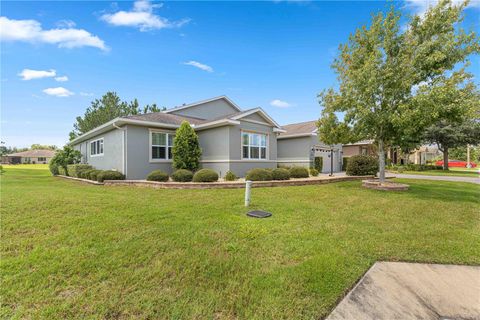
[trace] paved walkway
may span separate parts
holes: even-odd
[[[450,319],[454,320],[480,319],[480,266],[469,266],[387,262],[376,262],[353,289],[340,303],[327,318],[327,320],[348,320],[353,319],[357,320],[370,319],[385,320],[400,319],[404,320],[413,319],[435,320]]]
[[[471,183],[480,184],[480,178],[478,177],[472,177],[450,176],[436,176],[408,174],[388,173],[385,175],[388,177],[404,178],[409,179],[420,179],[429,180],[446,181],[463,182],[467,182]]]

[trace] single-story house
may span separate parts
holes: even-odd
[[[376,147],[373,140],[362,140],[355,143],[347,144],[343,145],[342,149],[343,153],[343,157],[348,157],[346,158],[356,155],[364,155],[377,156],[376,149]]]
[[[164,111],[116,118],[72,140],[69,144],[82,153],[82,162],[103,170],[116,170],[125,174],[127,179],[144,179],[152,171],[158,169],[172,173],[172,147],[176,130],[183,121],[188,121],[198,135],[202,154],[200,162],[201,167],[216,170],[222,178],[229,170],[242,177],[252,168],[277,168],[278,140],[280,134],[288,133],[261,108],[243,110],[225,95],[214,98],[180,106]],[[311,146],[305,146],[301,156],[297,156],[288,150],[282,153],[288,158],[308,159]],[[309,165],[309,160],[305,162],[293,162],[299,165]]]
[[[323,157],[323,167],[321,171],[322,173],[330,172],[332,167],[334,172],[341,171],[342,163],[342,145],[328,146],[319,141],[317,134],[317,121],[309,121],[307,122],[295,123],[282,126],[285,132],[280,133],[277,139],[277,164],[287,166],[302,166],[309,167],[313,166],[315,157]]]
[[[2,163],[13,164],[47,164],[55,154],[55,151],[49,150],[43,150],[40,149],[36,150],[29,150],[6,155],[6,156],[2,157]]]

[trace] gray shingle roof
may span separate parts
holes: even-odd
[[[281,133],[280,136],[287,136],[301,134],[307,134],[311,133],[317,129],[316,122],[318,121],[314,120],[313,121],[309,121],[305,122],[283,125],[282,128],[287,131],[285,133]]]
[[[37,149],[39,150],[29,150],[21,152],[10,154],[6,155],[8,156],[21,157],[45,157],[50,158],[54,156],[55,152],[56,151],[48,150],[43,150]]]
[[[156,122],[167,124],[180,125],[183,121],[187,121],[192,124],[200,124],[211,121],[198,118],[182,116],[160,112],[153,112],[155,113],[150,113],[123,117],[121,118],[128,119]]]

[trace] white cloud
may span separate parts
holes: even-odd
[[[94,47],[104,50],[108,50],[103,40],[85,30],[67,27],[45,30],[37,20],[17,20],[9,19],[6,17],[0,17],[0,39],[3,41],[13,41],[36,42],[55,44],[62,48],[74,48],[87,46]]]
[[[54,88],[48,88],[43,90],[43,91],[45,94],[59,97],[68,97],[72,95],[74,95],[74,93],[62,87],[56,87]]]
[[[65,20],[61,20],[56,23],[57,27],[62,28],[72,28],[76,26],[76,23],[73,21],[72,20],[64,19]]]
[[[438,4],[439,0],[405,0],[405,8],[410,9],[416,14],[422,16],[426,13],[425,12],[430,8],[428,7],[434,6]],[[470,8],[480,8],[480,1],[478,0],[471,0],[467,7]],[[452,0],[453,5],[457,5],[462,4],[464,0]]]
[[[205,64],[203,64],[199,62],[191,60],[192,61],[185,62],[182,64],[192,66],[200,69],[207,72],[212,72],[214,71],[213,68]]]
[[[82,92],[78,93],[82,96],[88,96],[89,97],[95,95],[92,93]]]
[[[49,71],[41,70],[23,69],[18,75],[24,80],[40,79],[42,78],[55,77],[57,72],[53,69],[47,70]]]
[[[167,19],[154,14],[153,10],[162,6],[161,4],[153,4],[147,0],[138,0],[134,2],[133,10],[129,11],[120,11],[110,14],[105,14],[101,16],[101,19],[114,26],[126,26],[135,27],[142,31],[146,31],[154,29],[159,29],[176,27],[180,27],[189,22],[189,19],[184,19],[179,21],[173,22]]]
[[[275,99],[271,101],[270,104],[272,106],[280,108],[287,108],[292,106],[291,104],[285,101],[279,100],[280,99]]]
[[[55,77],[55,80],[59,82],[65,82],[69,80],[67,76],[58,76],[60,77]]]

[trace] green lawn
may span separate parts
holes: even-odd
[[[340,299],[376,260],[399,260],[444,263],[480,264],[480,187],[475,184],[431,181],[403,180],[412,187],[409,192],[393,193],[362,189],[359,181],[314,186],[253,189],[252,200],[253,206],[273,212],[273,217],[266,219],[246,218],[243,203],[243,190],[168,190],[141,188],[93,186],[50,176],[46,170],[16,167],[7,167],[1,179],[1,244],[1,318],[61,319],[76,318],[223,319],[316,319],[326,316]]]

